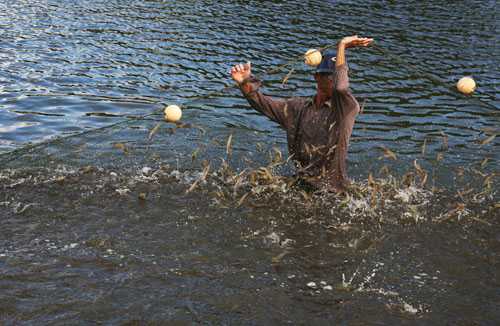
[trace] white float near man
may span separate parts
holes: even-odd
[[[168,105],[164,110],[164,117],[166,121],[171,122],[176,122],[180,120],[182,116],[182,111],[180,107],[176,105]]]
[[[474,92],[476,88],[476,84],[473,78],[469,76],[465,76],[460,79],[457,83],[457,89],[462,93],[468,95]]]

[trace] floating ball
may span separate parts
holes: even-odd
[[[175,122],[181,119],[182,115],[182,111],[179,106],[175,105],[170,105],[166,107],[164,111],[165,116],[165,120],[166,120],[169,122]]]
[[[315,49],[311,49],[307,51],[304,56],[305,58],[305,64],[315,67],[319,65],[320,64],[322,60],[322,56],[321,52]]]
[[[462,93],[465,94],[469,94],[473,93],[476,88],[476,84],[473,78],[471,77],[463,77],[458,81],[457,85],[457,89]]]

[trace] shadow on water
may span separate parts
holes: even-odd
[[[4,29],[0,78],[0,151],[20,149],[0,157],[0,321],[7,324],[128,324],[163,322],[222,324],[494,324],[500,322],[499,210],[498,135],[497,61],[491,56],[491,46],[499,37],[489,32],[495,23],[494,2],[483,1],[474,7],[460,2],[451,7],[439,4],[316,1],[187,3],[155,1],[57,3],[16,1],[0,5],[0,24]],[[353,32],[373,36],[384,50],[450,84],[466,73],[474,75],[482,92],[467,98],[372,49],[349,53],[353,91],[368,104],[358,119],[351,144],[349,172],[355,182],[346,196],[311,192],[297,184],[287,159],[284,134],[266,119],[251,112],[235,90],[199,99],[224,87],[230,62],[251,59],[258,74],[274,67],[312,47],[320,46]],[[266,91],[277,96],[308,95],[314,90],[309,71],[299,65],[285,87],[280,83],[287,71],[265,77]],[[183,125],[165,124],[159,115],[131,119],[161,108],[164,103],[184,104]],[[126,117],[130,122],[31,148],[21,146],[59,135],[69,135],[114,123]],[[477,98],[490,106],[477,105]]]

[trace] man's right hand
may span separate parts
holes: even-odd
[[[250,77],[251,73],[251,64],[252,63],[248,62],[245,64],[238,64],[232,67],[230,71],[232,78],[239,84],[240,84],[246,79]]]
[[[372,43],[373,39],[371,38],[359,37],[356,35],[352,35],[354,36],[345,37],[340,41],[339,45],[344,45],[346,49],[347,48],[360,47],[366,47]]]

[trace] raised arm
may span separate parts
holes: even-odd
[[[287,101],[282,99],[274,99],[261,93],[259,90],[261,85],[260,81],[251,75],[251,66],[250,62],[245,64],[238,64],[232,67],[230,72],[233,79],[235,80],[243,94],[249,103],[254,109],[263,114],[272,120],[280,124],[283,128],[287,129],[291,128],[294,122],[294,116],[293,107],[288,107]]]
[[[355,47],[365,47],[374,41],[370,38],[360,38],[356,36],[349,37],[345,37],[338,43],[334,77],[334,89],[332,99],[332,103],[335,108],[336,120],[337,124],[335,140],[335,150],[331,159],[329,169],[331,172],[328,178],[329,185],[337,191],[343,191],[348,183],[346,161],[349,143],[356,117],[360,110],[359,104],[349,89],[349,85],[348,70],[345,55],[345,49]]]
[[[337,47],[336,68],[346,63],[345,56],[345,49],[349,48],[358,47],[365,47],[372,43],[374,39],[370,38],[361,38],[356,35],[353,36],[345,37],[340,40]]]
[[[353,36],[345,37],[340,40],[337,46],[337,53],[335,67],[336,65],[335,82],[335,90],[338,92],[346,92],[349,87],[349,81],[347,71],[347,66],[345,54],[345,50],[348,48],[359,47],[365,47],[373,42],[373,38],[361,38],[356,35]]]

